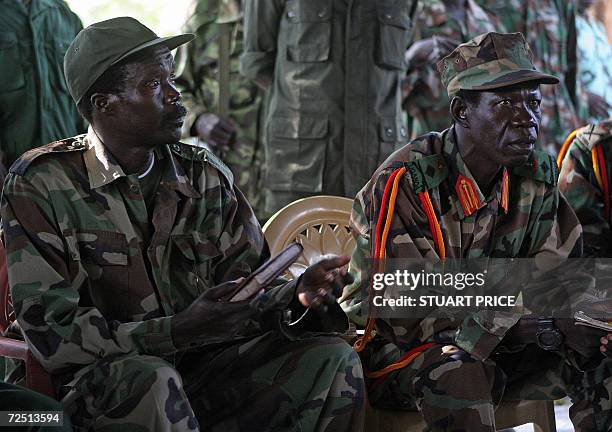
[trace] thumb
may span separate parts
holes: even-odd
[[[235,280],[225,282],[218,285],[208,290],[204,293],[204,298],[215,301],[222,299],[227,296],[231,294],[236,288],[240,284],[246,279],[242,277]]]

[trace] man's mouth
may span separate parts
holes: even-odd
[[[534,150],[535,146],[536,140],[535,138],[528,138],[514,141],[507,146],[515,152],[522,153],[528,153]]]
[[[183,106],[179,106],[176,111],[168,114],[164,115],[164,123],[174,126],[180,127],[183,125],[186,114],[186,110]]]

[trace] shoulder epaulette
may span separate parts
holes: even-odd
[[[558,170],[556,159],[548,153],[543,151],[533,151],[531,156],[527,164],[512,169],[513,174],[523,177],[530,178],[536,181],[544,182],[552,186],[557,186]]]
[[[204,162],[208,163],[218,170],[228,180],[230,184],[233,184],[234,179],[231,170],[211,151],[205,147],[195,146],[183,143],[177,143],[169,146],[172,152],[186,159]]]
[[[443,181],[448,177],[448,169],[443,155],[439,154],[434,154],[436,155],[427,156],[404,163],[407,169],[410,174],[415,192],[419,193],[436,188]]]
[[[87,150],[88,147],[85,141],[86,134],[82,134],[74,137],[56,141],[46,145],[29,150],[16,160],[10,168],[9,172],[17,174],[21,176],[24,175],[29,166],[37,159],[44,155],[70,152],[83,151]]]
[[[580,129],[576,137],[575,142],[579,147],[583,147],[587,150],[590,151],[599,143],[612,137],[612,121],[607,121],[595,124],[588,125]]]

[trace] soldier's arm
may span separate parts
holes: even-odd
[[[579,137],[571,146],[563,163],[559,179],[559,188],[576,214],[583,228],[584,238],[584,256],[599,257],[612,255],[612,246],[609,241],[612,234],[609,222],[605,216],[603,194],[601,189],[597,183],[592,163],[591,153],[579,143]]]
[[[244,52],[241,56],[241,73],[254,81],[263,88],[267,88],[273,82],[275,61],[277,54],[277,41],[285,0],[247,0],[245,4],[244,27]]]
[[[172,342],[169,317],[126,323],[107,320],[96,307],[80,307],[80,290],[87,282],[87,276],[78,264],[78,245],[68,240],[71,233],[60,231],[58,221],[63,210],[52,207],[52,193],[70,193],[72,191],[50,190],[43,180],[36,179],[36,174],[29,180],[14,173],[9,173],[2,196],[2,222],[7,248],[8,271],[12,297],[18,322],[34,355],[48,371],[57,372],[65,368],[86,365],[108,356],[133,352],[142,354],[161,355],[172,353],[175,349]]]

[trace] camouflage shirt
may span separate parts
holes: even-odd
[[[542,152],[534,152],[529,164],[508,170],[507,201],[503,196],[501,172],[488,197],[480,190],[458,151],[454,136],[454,127],[440,133],[431,133],[417,139],[393,154],[374,174],[371,180],[358,194],[355,200],[351,220],[351,227],[357,243],[349,269],[356,277],[356,282],[345,290],[343,307],[356,322],[363,324],[365,318],[361,312],[361,293],[367,281],[361,280],[361,273],[365,270],[373,251],[372,239],[385,185],[392,172],[398,168],[407,167],[407,172],[401,179],[385,257],[438,259],[428,220],[417,194],[428,190],[435,213],[439,221],[446,249],[446,258],[477,258],[482,257],[505,258],[517,257],[534,258],[542,254],[557,255],[562,258],[581,253],[581,228],[575,215],[556,187],[556,164],[552,157]],[[482,311],[468,315],[462,322],[439,318],[411,319],[390,319],[378,324],[379,331],[393,342],[409,347],[430,341],[437,332],[457,329],[456,344],[479,359],[488,357],[521,315],[515,313]],[[455,186],[462,177],[474,185],[477,205],[470,209],[464,208]]]
[[[259,322],[247,323],[235,334],[209,334],[196,337],[187,347],[175,346],[171,335],[170,316],[188,307],[203,291],[222,282],[247,275],[265,258],[267,248],[259,225],[241,192],[233,186],[231,172],[207,150],[178,143],[156,149],[156,161],[165,167],[158,187],[153,210],[150,216],[136,175],[125,175],[91,128],[89,133],[29,151],[12,166],[5,184],[2,205],[3,227],[7,246],[9,279],[17,320],[36,358],[52,373],[92,364],[103,357],[133,352],[168,357],[179,351],[226,341],[260,332]],[[288,283],[272,289],[263,298],[259,308],[284,308],[295,298],[295,283]],[[150,237],[144,231],[152,226]]]
[[[586,126],[579,131],[570,147],[561,167],[559,182],[559,187],[576,213],[583,227],[584,233],[584,252],[586,256],[599,257],[612,257],[612,245],[610,241],[612,234],[610,227],[610,220],[605,217],[603,192],[596,179],[591,152],[595,146],[601,145],[603,151],[606,168],[608,173],[612,172],[612,119],[601,123]]]

